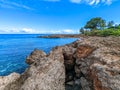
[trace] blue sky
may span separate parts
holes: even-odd
[[[107,21],[114,20],[114,22],[119,23],[120,23],[120,0],[0,0],[0,33],[24,33],[78,33],[80,28],[85,25],[86,22],[90,19],[94,17],[101,17]]]

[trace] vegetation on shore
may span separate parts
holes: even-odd
[[[80,33],[84,35],[95,36],[120,36],[120,24],[115,24],[114,21],[105,22],[107,21],[105,20],[100,17],[95,17],[97,18],[93,18],[88,21],[85,26],[80,29]]]

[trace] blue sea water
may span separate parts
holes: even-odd
[[[37,48],[46,52],[47,54],[54,46],[58,46],[70,43],[76,40],[76,39],[59,38],[48,39],[46,38],[35,38],[40,35],[36,34],[0,34],[0,76],[4,76],[9,74],[13,72],[21,73],[24,72],[24,71],[28,66],[25,62],[26,57],[36,48]]]

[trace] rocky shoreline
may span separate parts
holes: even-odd
[[[81,37],[81,39],[69,44],[59,47],[57,47],[53,48],[49,54],[47,54],[40,50],[35,49],[27,58],[25,62],[29,64],[29,66],[24,73],[20,75],[15,73],[12,73],[12,74],[8,76],[0,77],[0,90],[120,90],[120,41],[120,37]]]
[[[38,38],[78,38],[83,36],[79,34],[50,34],[52,35],[49,35],[45,36],[47,35],[43,36],[38,36]]]

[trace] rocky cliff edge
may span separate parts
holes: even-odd
[[[12,73],[11,75],[3,77],[0,77],[0,90],[120,90],[120,37],[85,37],[87,38],[82,38],[70,44],[68,44],[64,46],[52,48],[54,49],[48,54],[47,54],[40,50],[35,49],[31,54],[27,57],[26,62],[30,65],[23,74],[19,75],[20,74]]]

